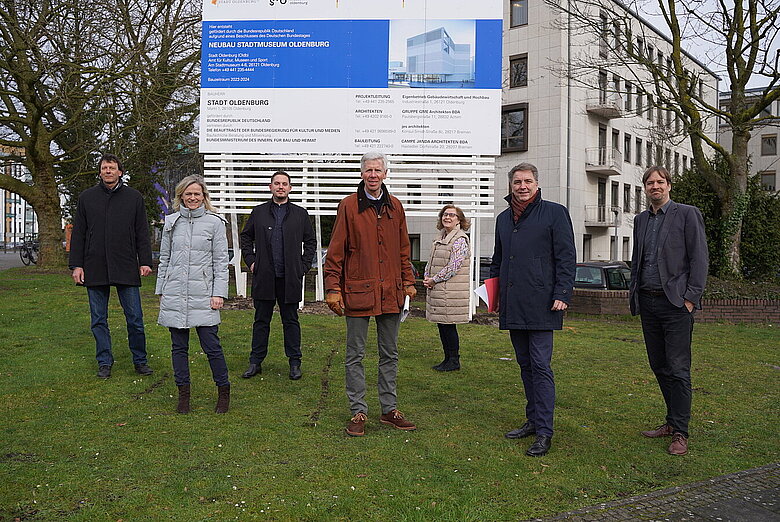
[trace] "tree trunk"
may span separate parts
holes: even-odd
[[[722,209],[724,221],[724,251],[726,255],[726,267],[724,276],[736,279],[742,279],[742,269],[740,248],[743,220],[749,204],[749,195],[747,191],[748,169],[749,157],[747,148],[750,135],[749,131],[741,131],[735,130],[733,134],[731,155],[728,159],[730,171],[733,177],[730,197],[721,199],[723,205]]]
[[[66,262],[64,249],[62,245],[63,238],[62,219],[62,211],[59,199],[59,192],[54,174],[53,162],[48,157],[43,160],[31,162],[33,179],[35,184],[29,201],[36,213],[38,221],[40,248],[38,267],[64,267]]]

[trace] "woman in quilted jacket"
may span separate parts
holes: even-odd
[[[218,335],[221,308],[228,289],[228,253],[225,222],[216,212],[210,201],[208,190],[202,177],[193,175],[184,178],[176,187],[173,205],[174,213],[166,217],[162,235],[156,293],[161,296],[158,323],[169,328],[171,334],[174,377],[179,392],[177,412],[190,413],[190,378],[188,355],[190,328],[195,328],[203,351],[208,358],[214,382],[219,390],[215,413],[225,413],[229,410],[230,390],[227,366]]]

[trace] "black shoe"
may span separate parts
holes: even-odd
[[[539,457],[543,456],[547,454],[551,446],[551,437],[542,435],[537,435],[535,441],[529,448],[526,452],[527,456],[535,457]]]
[[[146,376],[146,375],[150,375],[154,372],[153,371],[146,363],[142,363],[140,364],[136,364],[135,366],[135,370],[138,374]]]
[[[111,366],[109,365],[100,365],[97,373],[97,377],[101,378],[102,379],[106,379],[110,378],[111,374]]]
[[[262,373],[262,369],[260,364],[250,363],[246,371],[242,375],[243,378],[247,379]]]
[[[523,438],[527,437],[536,433],[535,425],[528,421],[520,427],[516,429],[509,431],[504,436],[509,439],[516,439]]]
[[[300,361],[296,363],[292,363],[290,366],[289,377],[292,380],[299,380],[302,376]]]

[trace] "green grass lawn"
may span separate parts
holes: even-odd
[[[213,414],[216,393],[205,358],[192,333],[191,362],[194,413],[176,415],[168,330],[156,325],[157,307],[152,278],[145,280],[143,291],[152,377],[134,374],[119,306],[114,294],[111,304],[115,362],[112,378],[98,380],[85,289],[74,287],[67,274],[50,274],[28,268],[0,271],[0,403],[2,407],[0,469],[0,520],[51,520],[238,519],[505,520],[538,517],[778,461],[780,335],[776,327],[697,325],[694,334],[694,403],[689,456],[679,458],[664,453],[669,440],[648,440],[638,433],[663,421],[662,399],[647,364],[638,321],[573,319],[556,335],[554,360],[557,388],[556,431],[550,455],[536,460],[523,455],[531,440],[509,441],[502,434],[523,422],[524,398],[508,335],[491,326],[461,325],[461,371],[442,374],[429,369],[442,358],[437,329],[423,319],[411,318],[402,325],[400,337],[399,408],[420,427],[414,432],[403,432],[380,424],[375,382],[377,357],[373,339],[366,358],[370,415],[365,438],[348,438],[343,431],[350,414],[344,391],[344,319],[333,316],[302,316],[304,378],[296,383],[288,379],[278,314],[273,324],[270,354],[259,377],[240,379],[247,362],[251,332],[252,310],[225,311],[220,333],[231,373],[232,401],[228,415]]]

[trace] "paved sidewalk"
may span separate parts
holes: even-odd
[[[12,250],[4,251],[0,249],[0,270],[2,270],[14,267],[23,266],[20,256],[19,252]]]
[[[780,521],[780,462],[689,484],[560,514],[551,518],[534,520],[611,521],[716,521],[765,522]]]

